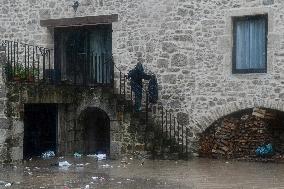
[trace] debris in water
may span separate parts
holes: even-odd
[[[99,177],[92,177],[93,180],[95,180],[99,179]]]
[[[6,186],[7,183],[8,185],[8,182],[2,181],[0,181],[0,187],[1,185],[4,186],[2,185]]]
[[[62,167],[68,167],[72,165],[68,162],[66,161],[65,161],[61,162],[59,162],[59,166]]]
[[[108,164],[104,164],[106,165],[100,165],[104,168],[109,168],[112,167],[110,168],[114,167]]]
[[[121,162],[123,164],[127,164],[127,158],[126,157],[122,159]]]
[[[106,179],[103,177],[93,177],[91,178],[95,181],[104,181]]]
[[[5,183],[5,187],[11,187],[12,184],[11,183],[7,183],[6,185]]]
[[[55,155],[54,151],[47,151],[41,154],[43,155],[41,156],[43,159],[47,159],[55,157]]]
[[[272,155],[274,152],[274,150],[272,144],[266,144],[268,145],[261,146],[256,149],[256,151],[255,151],[257,156],[265,157],[266,156]]]
[[[106,154],[90,154],[86,156],[89,157],[95,158],[99,161],[104,160],[106,160]]]
[[[86,156],[89,157],[95,158],[98,157],[94,154],[90,154]]]
[[[74,152],[74,157],[77,158],[81,158],[82,156],[82,154],[80,154],[76,152],[75,154]]]
[[[106,179],[104,177],[99,177],[101,178],[98,180],[103,181]]]
[[[105,160],[106,158],[106,154],[98,154],[97,157],[99,161],[101,160]]]

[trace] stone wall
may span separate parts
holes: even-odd
[[[284,2],[280,0],[200,0],[193,1],[175,0],[81,0],[76,16],[72,8],[73,0],[60,1],[54,0],[5,0],[0,6],[0,18],[1,22],[0,35],[1,39],[11,39],[51,47],[53,46],[53,30],[44,28],[39,25],[40,19],[59,18],[79,16],[114,14],[119,14],[119,21],[113,24],[113,52],[116,64],[124,70],[129,70],[138,61],[143,62],[147,68],[157,74],[160,85],[160,96],[162,103],[171,110],[180,113],[178,118],[191,128],[193,137],[190,141],[194,142],[197,138],[196,134],[205,130],[208,126],[221,117],[237,110],[260,106],[284,111],[282,100],[284,96],[283,86],[284,52]],[[268,14],[269,20],[268,43],[268,70],[266,74],[232,74],[232,16],[254,15],[257,14]]]
[[[57,104],[58,110],[58,120],[57,143],[57,155],[72,155],[76,152],[82,153],[82,149],[84,149],[84,139],[82,131],[84,131],[84,127],[81,123],[80,117],[85,109],[94,107],[100,109],[106,113],[110,120],[110,126],[111,130],[110,135],[110,157],[115,159],[120,157],[122,147],[129,145],[123,141],[125,135],[129,135],[127,130],[121,128],[126,127],[127,123],[121,121],[117,115],[116,99],[110,96],[112,94],[97,87],[96,90],[80,88],[69,86],[61,86],[35,85],[16,83],[6,83],[7,91],[6,97],[7,99],[7,108],[5,108],[5,115],[10,121],[7,129],[8,135],[7,140],[9,141],[7,149],[12,150],[12,155],[6,159],[15,161],[23,159],[24,117],[24,104]],[[124,154],[133,153],[129,151],[124,151]],[[6,137],[0,137],[2,141]],[[13,153],[18,155],[14,158]],[[115,135],[119,137],[114,138]]]
[[[88,89],[71,86],[33,85],[14,82],[15,83],[3,83],[3,96],[3,103],[1,120],[0,124],[2,131],[0,137],[0,144],[4,146],[0,153],[1,158],[0,162],[5,161],[19,161],[23,159],[24,129],[24,108],[25,104],[57,104],[58,109],[57,146],[57,155],[61,156],[72,155],[76,152],[83,153],[84,145],[84,134],[85,126],[82,122],[82,115],[87,108],[97,108],[106,113],[110,121],[110,158],[115,159],[129,155],[136,155],[145,152],[144,148],[136,148],[143,145],[144,131],[139,133],[135,130],[129,128],[135,117],[131,117],[131,111],[122,109],[116,95],[102,88]]]
[[[23,133],[23,130],[19,124],[17,124],[17,121],[14,122],[16,126],[12,131],[10,126],[12,122],[12,120],[8,117],[6,113],[7,107],[6,88],[5,84],[4,77],[0,77],[0,159],[4,161],[10,159],[12,155],[13,156],[18,159],[18,156],[21,156],[21,153],[18,153],[16,148],[9,148],[11,137],[11,133],[14,133],[16,137],[17,136],[21,133]],[[0,49],[0,62],[2,62],[6,60],[4,54],[3,49]],[[2,75],[3,66],[4,65],[0,64],[0,72]]]

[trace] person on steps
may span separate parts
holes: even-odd
[[[151,79],[151,75],[147,75],[144,71],[143,65],[141,63],[137,63],[134,69],[130,70],[128,74],[128,78],[130,79],[130,84],[133,92],[134,92],[135,110],[136,111],[138,112],[141,111],[142,94],[143,84],[143,79],[145,80],[149,80]]]

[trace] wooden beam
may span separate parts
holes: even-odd
[[[91,16],[82,17],[68,18],[54,19],[42,20],[40,21],[40,25],[43,27],[47,27],[52,28],[61,27],[78,26],[91,25],[106,24],[110,24],[118,21],[118,14],[111,14],[113,15],[109,15]]]

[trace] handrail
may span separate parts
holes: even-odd
[[[0,44],[3,46],[6,46],[7,42],[14,43],[16,43],[26,46],[34,47],[32,46],[39,48],[48,50],[53,51],[54,51],[54,49],[41,46],[30,44],[27,43],[14,41],[6,39],[2,39],[4,40],[0,40]]]
[[[181,152],[187,154],[188,150],[188,137],[189,129],[186,125],[180,124],[176,116],[165,108],[162,103],[158,103],[157,107],[158,111],[160,110],[161,114],[157,113],[158,115],[157,114],[158,119],[161,118],[160,123],[159,123],[161,128],[159,130],[166,134],[165,138],[169,138],[171,140],[175,139],[174,140],[178,142],[179,145],[181,145]],[[119,90],[121,95],[122,93],[124,97],[126,97],[125,90],[126,79],[129,81],[126,74],[124,74],[118,66],[113,62],[114,67],[119,71],[120,79],[120,90]],[[143,92],[146,97],[145,102],[146,109],[145,110],[146,128],[148,128],[148,121],[149,105],[152,103],[149,103],[149,91],[143,88],[142,89]],[[130,93],[131,99],[132,101],[132,89],[130,89]],[[154,151],[154,144],[152,150]],[[123,88],[122,90],[122,86],[123,84]]]

